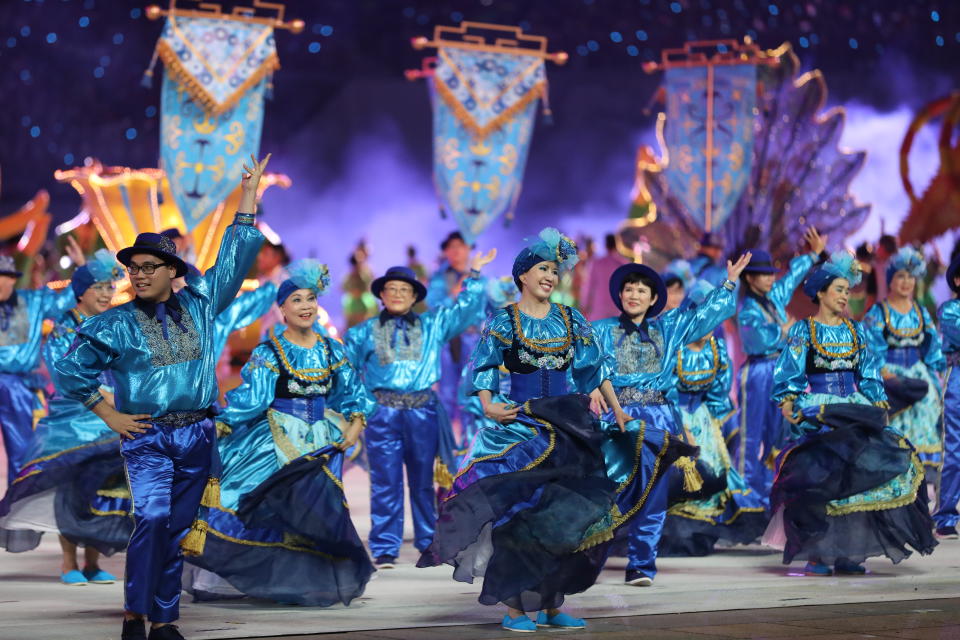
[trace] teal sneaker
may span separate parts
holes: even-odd
[[[537,629],[537,625],[530,618],[525,615],[522,615],[511,619],[509,615],[505,615],[502,622],[502,628],[506,630],[517,632],[535,632]]]
[[[68,586],[83,586],[89,583],[87,579],[79,570],[73,570],[61,575],[61,582]]]
[[[583,629],[586,625],[585,619],[575,618],[564,612],[560,612],[554,616],[550,616],[544,611],[540,611],[538,615],[536,626],[539,627],[577,629]]]
[[[808,562],[805,567],[804,572],[806,576],[821,577],[828,577],[833,575],[833,572],[828,565],[821,562]]]
[[[116,582],[116,577],[100,568],[95,571],[84,569],[83,574],[89,583],[96,584],[112,584]]]
[[[865,566],[857,564],[846,558],[840,558],[835,562],[834,569],[837,574],[856,575],[864,575],[866,572]]]

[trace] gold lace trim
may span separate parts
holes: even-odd
[[[919,326],[913,329],[901,330],[896,328],[892,325],[890,317],[890,305],[885,301],[880,305],[883,311],[886,330],[893,335],[899,338],[910,338],[915,337],[921,333],[924,329],[924,318],[916,301],[912,301],[912,309],[917,315],[919,322]]]

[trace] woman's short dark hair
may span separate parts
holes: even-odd
[[[626,275],[620,285],[620,293],[622,293],[627,284],[643,284],[648,287],[652,295],[656,295],[657,291],[656,283],[653,278],[645,274],[634,272]]]
[[[664,277],[664,284],[666,288],[670,288],[676,285],[680,285],[683,289],[685,287],[683,279],[676,275],[671,274]]]

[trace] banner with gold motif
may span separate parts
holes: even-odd
[[[262,126],[264,94],[271,75],[279,66],[276,50],[273,27],[268,24],[216,18],[175,16],[169,15],[156,51],[165,66],[161,98],[161,164],[168,178],[172,195],[190,232],[216,209],[239,182],[242,162],[251,155],[258,156]]]
[[[751,175],[756,97],[756,68],[754,64],[732,64],[725,66],[679,66],[667,69],[665,75],[667,125],[664,132],[668,161],[664,176],[671,194],[681,202],[686,215],[700,230],[707,231],[721,227],[733,210]]]
[[[435,69],[428,79],[433,104],[434,166],[434,181],[442,206],[455,220],[466,241],[470,243],[495,220],[504,215],[512,216],[520,191],[538,103],[546,90],[546,75],[543,57],[440,46]]]

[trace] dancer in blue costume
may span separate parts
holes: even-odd
[[[317,298],[329,284],[327,268],[314,260],[301,260],[289,266],[290,278],[280,285],[276,300],[287,326],[274,326],[243,368],[243,385],[227,393],[227,407],[218,419],[229,434],[219,442],[221,460],[220,503],[207,513],[207,541],[202,556],[191,559],[191,563],[213,572],[244,594],[295,604],[323,606],[349,602],[361,595],[374,570],[368,555],[351,522],[341,481],[343,451],[355,444],[376,404],[345,357],[344,346],[316,332]],[[324,415],[327,407],[343,415],[348,425],[344,433]]]
[[[915,300],[917,280],[926,274],[926,263],[921,253],[911,247],[903,247],[891,258],[886,271],[888,293],[886,299],[874,305],[867,313],[863,320],[869,348],[877,353],[882,363],[882,377],[891,382],[904,379],[920,380],[927,385],[926,395],[890,417],[890,427],[905,436],[919,453],[930,475],[934,476],[942,462],[943,444],[941,435],[942,389],[938,374],[944,370],[946,365],[937,328],[926,309],[920,306]]]
[[[668,298],[664,282],[656,271],[644,265],[629,264],[619,267],[610,278],[609,293],[622,314],[595,322],[595,330],[603,352],[609,360],[611,380],[624,411],[637,421],[630,423],[640,430],[604,443],[610,477],[621,484],[616,504],[625,518],[635,517],[629,530],[620,529],[627,539],[628,562],[625,581],[632,586],[650,586],[656,574],[656,553],[668,505],[667,483],[663,483],[651,490],[631,475],[638,449],[635,444],[643,429],[656,429],[678,436],[683,433],[675,404],[677,380],[675,369],[677,350],[707,334],[732,315],[735,307],[734,282],[751,259],[748,253],[735,263],[727,262],[727,279],[696,308],[680,307],[660,316]],[[684,459],[685,476],[694,476],[692,461]],[[600,398],[595,395],[594,400],[604,409]]]
[[[12,482],[21,468],[33,435],[36,417],[43,415],[42,382],[33,372],[39,367],[43,320],[58,318],[75,304],[75,297],[70,287],[59,293],[45,287],[34,290],[15,290],[16,281],[22,276],[11,257],[0,255],[0,429],[7,459],[7,482]]]
[[[170,240],[152,232],[140,234],[132,247],[120,251],[117,257],[130,274],[136,299],[87,320],[78,330],[73,347],[55,366],[65,396],[83,403],[123,437],[121,451],[134,507],[134,530],[128,547],[125,586],[125,609],[122,640],[146,639],[144,618],[151,620],[150,640],[176,640],[183,638],[173,623],[178,617],[184,552],[202,553],[206,525],[197,517],[200,504],[216,505],[218,462],[212,408],[218,396],[213,345],[216,317],[231,304],[264,239],[255,226],[256,190],[270,156],[243,169],[239,209],[234,222],[224,233],[216,263],[203,277],[188,276],[186,289],[174,295],[172,280],[188,272]],[[110,370],[114,381],[114,404],[107,403],[99,390],[99,376]]]
[[[806,232],[805,239],[812,249],[810,253],[795,257],[782,277],[775,280],[777,270],[768,251],[754,250],[754,259],[744,272],[743,296],[737,318],[741,343],[748,360],[740,370],[738,395],[740,418],[735,455],[736,470],[758,496],[767,504],[773,474],[768,467],[784,444],[784,420],[771,395],[776,361],[785,347],[787,335],[796,321],[787,312],[787,307],[795,291],[826,246],[827,237],[821,237],[812,226]]]
[[[380,315],[350,329],[344,334],[348,357],[376,398],[379,407],[370,420],[365,435],[371,482],[371,527],[369,546],[379,568],[392,568],[399,553],[403,532],[404,466],[407,472],[416,548],[422,552],[432,541],[437,512],[434,485],[434,469],[447,465],[455,467],[455,444],[450,430],[443,423],[448,418],[431,387],[439,381],[441,352],[448,341],[474,323],[486,300],[484,283],[478,271],[495,257],[495,250],[484,256],[478,255],[472,259],[470,276],[464,282],[455,304],[437,308],[420,315],[412,312],[412,307],[426,296],[426,289],[408,267],[393,267],[371,284],[371,291],[384,305]]]
[[[723,263],[723,241],[719,233],[707,231],[700,238],[698,254],[688,262],[694,278],[704,280],[717,287],[722,286],[727,273]]]
[[[40,420],[26,450],[26,458],[18,475],[12,479],[0,506],[0,545],[12,552],[26,551],[37,547],[44,531],[58,532],[62,551],[61,581],[66,585],[111,584],[116,578],[98,567],[99,552],[110,554],[125,547],[130,534],[128,519],[129,502],[123,478],[122,460],[117,454],[120,439],[104,422],[78,402],[63,396],[55,365],[69,350],[77,329],[84,320],[108,310],[114,293],[116,281],[124,278],[123,270],[109,251],[102,249],[88,262],[74,258],[79,265],[72,277],[70,289],[77,305],[58,319],[42,347],[42,358],[52,378],[56,393],[50,402],[48,415]],[[85,545],[85,565],[82,572],[77,562],[77,543]],[[70,242],[71,255],[83,257],[72,238]],[[101,391],[109,396],[109,380],[104,377]]]
[[[676,353],[676,371],[680,414],[684,431],[699,447],[698,463],[706,466],[711,477],[718,479],[714,484],[715,492],[673,505],[668,510],[659,551],[660,556],[689,555],[700,556],[709,554],[718,540],[746,545],[759,538],[767,525],[763,503],[732,466],[721,427],[735,410],[731,398],[732,368],[724,341],[709,334],[683,347]],[[701,305],[714,287],[701,279],[691,289],[687,299],[694,305]]]
[[[944,456],[939,485],[937,510],[934,516],[938,536],[947,539],[958,539],[957,524],[960,519],[957,506],[960,501],[960,253],[947,269],[946,280],[955,297],[942,305],[938,313],[943,340],[943,348],[948,366],[944,378],[943,410]]]
[[[816,315],[792,326],[786,348],[777,361],[773,395],[791,426],[792,444],[777,459],[777,474],[770,497],[774,516],[764,538],[765,543],[784,548],[784,564],[796,559],[807,559],[806,574],[825,577],[833,573],[864,574],[863,561],[868,557],[886,555],[895,563],[910,555],[908,546],[925,555],[936,545],[924,496],[918,494],[924,476],[919,457],[902,435],[885,425],[888,403],[880,373],[882,362],[878,353],[868,347],[865,329],[845,316],[850,287],[860,283],[860,271],[852,255],[839,251],[804,281],[804,293],[820,306]]]
[[[513,279],[522,294],[519,302],[497,312],[488,320],[475,354],[473,385],[488,417],[499,425],[481,429],[459,470],[453,488],[442,504],[433,543],[422,555],[418,566],[454,565],[454,579],[465,582],[484,577],[479,601],[486,605],[504,604],[509,608],[501,625],[511,631],[535,631],[537,627],[584,628],[585,622],[558,611],[566,595],[581,592],[593,585],[606,558],[609,544],[620,522],[614,499],[617,483],[607,477],[601,445],[604,438],[599,422],[590,411],[588,394],[598,389],[610,407],[621,432],[629,419],[620,407],[606,371],[604,355],[589,323],[577,310],[549,302],[562,270],[568,270],[577,261],[576,246],[555,229],[547,228],[515,258]],[[668,465],[687,446],[650,427],[640,447],[644,454],[636,471],[638,482],[656,483],[658,469]],[[500,366],[511,371],[509,403],[492,401],[500,389]],[[525,615],[527,611],[540,611],[535,622]]]

